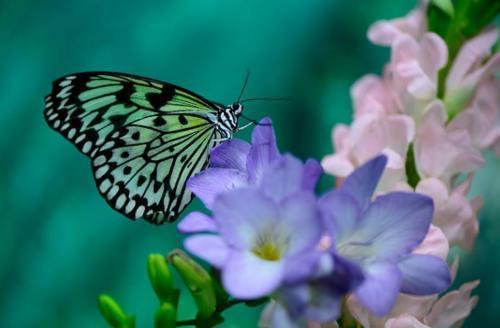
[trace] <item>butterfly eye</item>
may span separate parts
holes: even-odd
[[[236,114],[240,114],[242,111],[242,105],[238,103],[233,103],[232,106],[231,106],[233,110]]]

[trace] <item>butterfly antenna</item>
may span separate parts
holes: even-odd
[[[236,103],[240,103],[240,100],[244,92],[248,82],[250,75],[250,71],[248,68],[246,71],[246,75],[244,83],[237,100]]]
[[[294,100],[291,98],[279,98],[265,97],[263,98],[250,98],[242,100],[240,103],[250,102],[255,101],[287,101],[291,102]]]

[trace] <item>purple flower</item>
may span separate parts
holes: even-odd
[[[342,297],[356,288],[364,281],[364,275],[360,266],[333,253],[326,253],[326,251],[316,263],[316,272],[311,276],[307,282],[300,282],[296,284],[287,284],[276,294],[276,298],[281,305],[286,309],[290,320],[295,321],[303,318],[317,322],[330,322],[336,320],[340,314]]]
[[[262,182],[260,188],[244,187],[219,193],[212,203],[213,219],[199,212],[189,214],[179,225],[180,232],[198,233],[187,238],[184,245],[188,251],[205,260],[221,271],[223,285],[230,294],[240,299],[251,299],[268,295],[286,283],[295,283],[308,278],[314,271],[318,252],[316,248],[324,231],[321,218],[317,209],[317,199],[312,191],[298,188],[293,181],[303,177],[304,166],[293,156],[282,156],[276,162],[262,170]],[[291,186],[291,190],[286,189]]]
[[[322,171],[320,164],[314,160],[307,160],[304,166],[299,160],[288,155],[280,155],[276,142],[271,120],[264,117],[253,131],[251,145],[237,138],[221,144],[212,151],[208,168],[197,175],[188,180],[187,186],[195,195],[201,199],[207,208],[212,209],[216,196],[229,190],[244,187],[256,187],[261,189],[265,194],[274,199],[278,200],[300,190],[313,190]],[[267,170],[272,167],[271,171]]]
[[[450,285],[450,276],[447,264],[440,258],[428,255],[411,255],[412,250],[422,242],[432,221],[433,209],[432,199],[416,193],[393,192],[378,197],[372,202],[372,195],[385,167],[387,160],[386,156],[379,156],[365,164],[348,177],[340,189],[326,193],[319,201],[320,210],[333,240],[336,254],[360,265],[365,275],[365,280],[354,292],[360,303],[378,315],[385,315],[390,311],[399,292],[417,295],[425,295],[439,293]]]

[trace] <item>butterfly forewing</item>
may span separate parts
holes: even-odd
[[[126,74],[98,72],[72,75],[60,79],[54,82],[52,93],[46,97],[45,117],[49,125],[71,141],[81,151],[91,157],[94,175],[99,191],[111,206],[132,219],[142,217],[156,224],[175,220],[180,212],[188,205],[193,195],[184,187],[187,179],[203,169],[207,164],[209,149],[214,146],[217,132],[215,128],[217,107],[205,99],[179,87],[170,84]]]

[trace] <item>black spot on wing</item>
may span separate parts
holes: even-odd
[[[135,104],[131,101],[132,95],[134,93],[135,89],[132,83],[123,83],[123,88],[116,93],[116,96],[117,102],[121,103],[127,106],[131,106]]]
[[[132,169],[130,166],[125,166],[123,170],[123,173],[126,175],[130,174]]]
[[[181,115],[178,116],[179,123],[182,125],[184,125],[188,124],[188,122],[185,116],[181,114]]]
[[[146,99],[149,101],[153,108],[158,110],[172,100],[175,94],[175,90],[173,86],[164,85],[161,92],[159,93],[150,93],[146,94]]]
[[[137,182],[137,186],[139,187],[143,185],[146,181],[147,179],[144,175],[140,175]]]
[[[128,115],[114,115],[109,117],[109,121],[116,127],[122,127],[125,123],[128,117]]]
[[[157,127],[164,126],[162,125],[166,124],[166,122],[161,116],[156,117],[153,121],[154,125]]]

